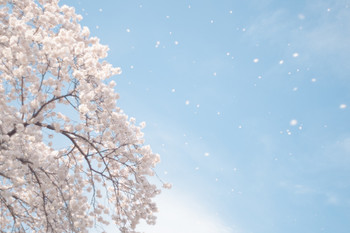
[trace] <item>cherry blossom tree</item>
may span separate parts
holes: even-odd
[[[161,191],[148,179],[155,174],[153,170],[159,159],[144,142],[141,130],[144,124],[137,126],[134,118],[128,118],[116,104],[119,95],[114,90],[115,82],[107,80],[122,71],[105,61],[109,47],[101,45],[97,37],[90,37],[89,29],[80,25],[81,16],[75,13],[74,8],[58,4],[58,0],[0,0],[0,156],[0,232],[87,232],[92,228],[103,230],[106,225],[113,224],[122,232],[133,232],[140,219],[144,219],[149,224],[154,224],[157,209],[153,199]]]

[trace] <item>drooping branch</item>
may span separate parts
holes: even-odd
[[[58,5],[56,0],[35,1],[31,0],[4,0],[9,7],[0,11],[0,29],[3,33],[0,39],[0,120],[0,195],[2,227],[7,231],[20,232],[86,232],[95,225],[107,225],[112,221],[122,233],[135,232],[134,228],[141,218],[154,224],[156,208],[153,199],[159,192],[156,186],[151,184],[147,178],[153,175],[153,168],[160,158],[147,146],[143,145],[141,129],[116,106],[116,102],[119,97],[114,91],[115,81],[108,82],[107,78],[120,73],[120,69],[114,68],[105,61],[109,47],[100,44],[98,39],[90,36],[88,28],[79,26],[80,16],[75,13],[73,8]],[[65,138],[63,147],[60,138]]]

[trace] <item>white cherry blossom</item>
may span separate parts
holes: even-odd
[[[2,232],[88,232],[90,228],[103,229],[103,225],[114,224],[122,233],[133,232],[140,219],[145,219],[147,223],[154,224],[157,209],[153,199],[161,191],[147,179],[154,174],[153,168],[159,161],[159,156],[153,153],[150,147],[144,144],[141,128],[134,119],[129,119],[116,104],[119,96],[113,89],[116,83],[107,79],[121,72],[120,68],[115,68],[104,60],[109,48],[100,44],[98,38],[90,36],[89,28],[80,26],[81,16],[76,14],[74,8],[65,5],[60,7],[57,0],[0,0],[0,156],[0,228]],[[164,184],[165,188],[170,188],[170,184]]]

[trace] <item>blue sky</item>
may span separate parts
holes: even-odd
[[[121,95],[119,106],[130,116],[135,117],[139,122],[146,121],[145,135],[146,141],[163,158],[157,169],[160,178],[173,184],[173,189],[164,191],[158,200],[160,211],[158,225],[153,227],[141,226],[140,230],[153,233],[305,233],[314,232],[347,233],[350,226],[350,8],[350,0],[277,1],[193,0],[162,1],[150,0],[108,1],[66,0],[60,2],[75,7],[77,12],[84,17],[82,24],[89,27],[93,35],[99,37],[102,43],[110,47],[108,61],[122,68],[123,74],[113,78],[117,83],[116,91]]]

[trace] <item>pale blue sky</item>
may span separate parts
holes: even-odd
[[[158,226],[151,228],[143,228],[146,232],[165,233],[305,233],[315,232],[348,233],[350,228],[350,19],[350,1],[342,0],[279,1],[195,0],[162,1],[150,0],[102,0],[96,1],[80,0],[60,1],[73,7],[84,17],[82,24],[89,27],[93,35],[101,38],[101,43],[110,46],[108,61],[122,68],[123,74],[114,78],[117,83],[116,89],[121,98],[118,104],[127,114],[147,123],[145,131],[146,142],[152,146],[153,150],[161,155],[162,161],[157,170],[160,177],[173,184],[173,189],[165,192],[159,199],[160,212]]]

